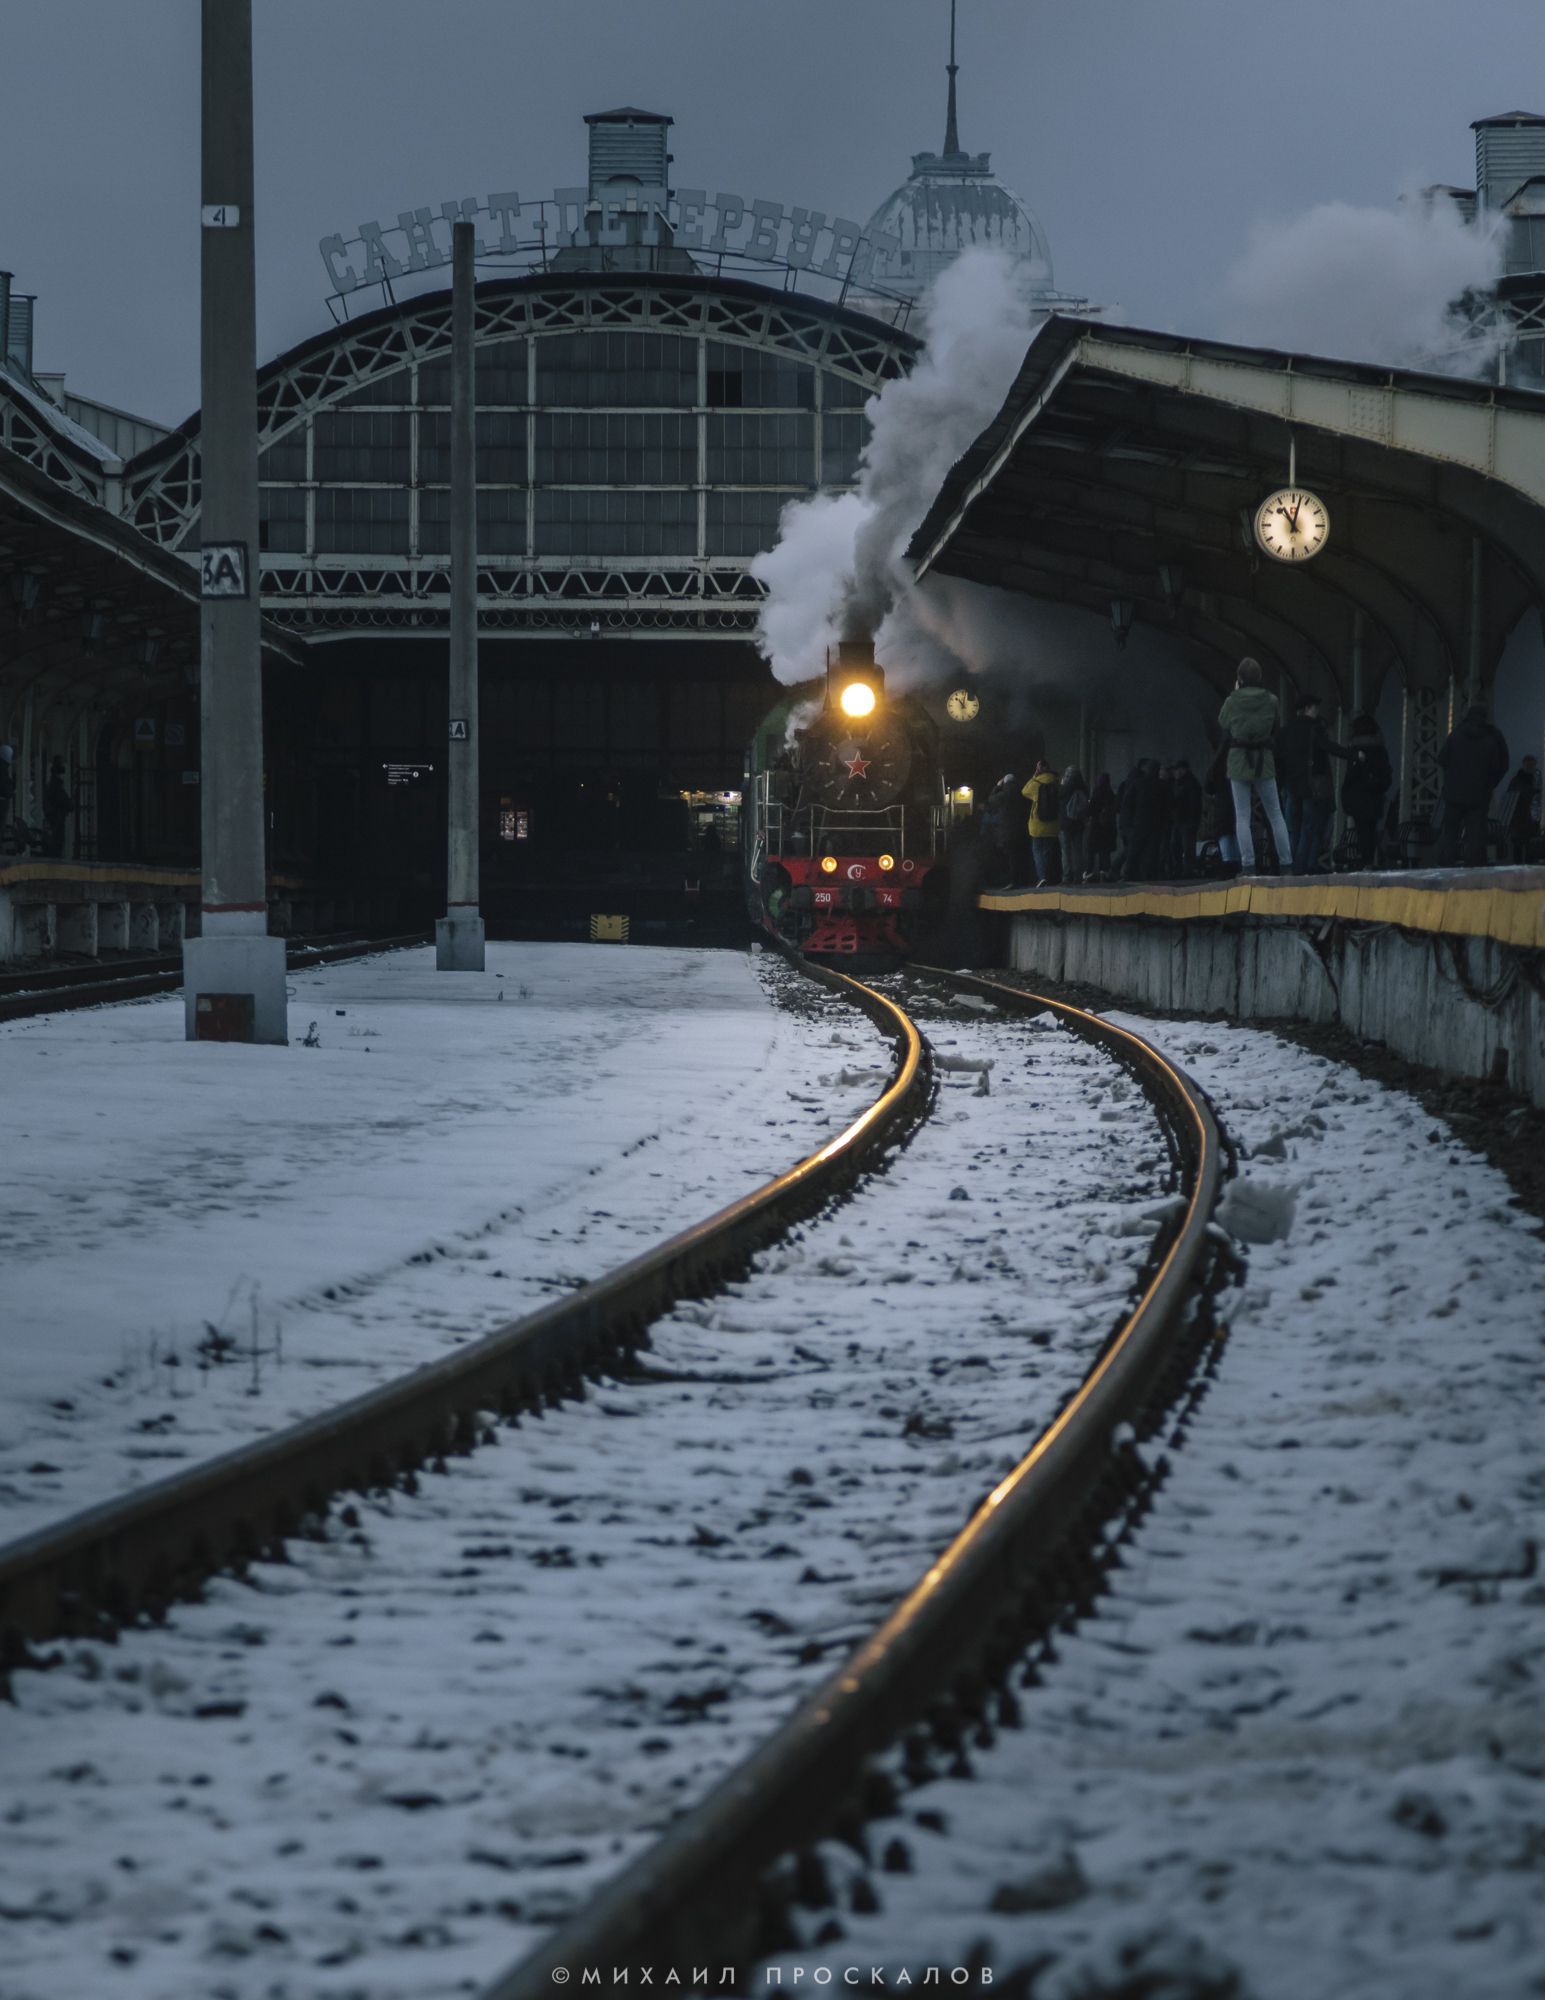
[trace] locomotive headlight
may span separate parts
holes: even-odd
[[[866,682],[854,680],[842,689],[839,699],[839,704],[844,714],[855,719],[866,717],[874,712],[876,705],[876,696],[873,687]]]
[[[820,865],[822,872],[829,875],[836,872],[838,864],[835,857],[828,855],[821,858]]]
[[[892,870],[895,864],[893,856],[887,853],[882,853],[878,858],[878,866],[882,872],[888,872]]]

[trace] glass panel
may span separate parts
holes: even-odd
[[[304,552],[306,545],[306,496],[304,491],[291,487],[263,487],[259,488],[259,548],[273,551]]]
[[[306,436],[303,428],[260,452],[259,460],[259,478],[265,480],[304,480],[306,476]]]
[[[847,408],[862,409],[872,395],[877,392],[847,378],[828,371],[823,380],[823,406],[827,409]]]
[[[758,416],[712,415],[708,416],[707,475],[708,485],[783,485],[814,482],[813,421],[806,416]]]
[[[785,409],[812,409],[814,405],[814,372],[811,364],[785,356],[723,342],[710,342],[706,364],[711,375],[740,376],[740,395],[726,396],[716,404],[710,382],[710,406]]]
[[[583,491],[538,488],[535,497],[537,554],[639,557],[693,555],[696,548],[696,497],[693,493],[615,490]]]
[[[544,336],[537,344],[537,403],[562,407],[670,406],[690,407],[696,403],[696,341],[681,336],[615,331]]]
[[[859,457],[868,433],[868,419],[859,412],[823,415],[823,483],[828,486],[849,484],[857,480]]]
[[[509,339],[477,345],[475,355],[475,399],[480,408],[489,405],[525,404],[527,399],[527,367],[524,340]],[[448,358],[420,363],[418,375],[419,405],[449,407],[451,396],[451,370]]]
[[[411,379],[407,370],[402,368],[336,399],[336,407],[346,407],[363,405],[406,406],[411,402]]]
[[[479,410],[475,416],[476,478],[483,483],[523,483],[526,472],[526,417],[520,413]],[[419,418],[419,478],[421,483],[449,483],[450,475],[450,412],[426,411]]]
[[[316,495],[317,553],[407,554],[409,492],[405,489],[364,489],[341,487],[319,490]]]
[[[536,415],[536,478],[542,483],[633,484],[687,484],[696,480],[697,418],[665,412],[610,414],[575,412]]]
[[[706,551],[708,555],[747,556],[771,549],[777,540],[781,510],[788,502],[805,496],[789,492],[749,492],[730,490],[710,490],[706,497]]]
[[[409,416],[404,412],[331,411],[318,414],[315,420],[315,477],[321,482],[378,481],[409,484]]]

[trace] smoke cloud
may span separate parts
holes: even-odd
[[[759,625],[758,642],[780,680],[791,684],[822,672],[828,647],[840,637],[875,631],[895,603],[913,588],[901,554],[951,466],[997,412],[1023,358],[1033,330],[1032,273],[1001,252],[980,248],[967,251],[943,272],[924,303],[924,351],[910,374],[891,383],[867,405],[871,425],[856,492],[793,503],[783,512],[779,545],[753,562],[752,571],[769,589]],[[907,679],[912,660],[888,648],[885,660]],[[895,637],[903,647],[915,621],[903,620]]]
[[[1464,221],[1448,198],[1413,196],[1390,208],[1324,203],[1296,217],[1257,224],[1247,249],[1227,276],[1224,289],[1224,333],[1230,340],[1338,358],[1469,374],[1486,373],[1495,359],[1495,345],[1470,335],[1461,303],[1467,293],[1487,291],[1501,274],[1502,246],[1498,233]]]

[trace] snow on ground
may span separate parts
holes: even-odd
[[[64,1667],[14,1677],[15,1706],[0,1710],[6,1884],[0,1903],[0,1995],[15,2000],[82,1994],[126,2000],[429,1996],[472,1990],[519,1954],[740,1757],[874,1625],[1022,1450],[1081,1375],[1128,1295],[1167,1162],[1147,1106],[1113,1063],[1049,1022],[980,1021],[962,1013],[932,1031],[945,1058],[938,1110],[880,1178],[764,1255],[747,1280],[660,1323],[639,1378],[610,1384],[424,1480],[418,1496],[374,1500],[243,1583],[223,1579],[161,1630],[125,1633],[117,1646],[71,1645]]]
[[[429,948],[292,972],[291,1045],[282,1049],[185,1043],[180,995],[0,1025],[4,1332],[0,1339],[0,1534],[7,1538],[361,1391],[524,1313],[793,1164],[875,1096],[889,1047],[854,1009],[816,1025],[769,1004],[764,983],[796,978],[777,962],[725,952],[492,944],[485,975],[439,975]]]
[[[943,1815],[945,1835],[919,1824],[908,1834],[916,1873],[882,1880],[882,1914],[845,1918],[845,1941],[792,1962],[807,1966],[957,1965],[983,1940],[998,1978],[1047,1958],[1033,2000],[1162,1993],[1169,1999],[1510,2000],[1545,1992],[1545,1585],[1537,1567],[1545,1468],[1540,1446],[1545,1244],[1494,1168],[1457,1148],[1415,1101],[1259,1031],[1143,1021],[1132,1023],[1191,1070],[1252,1156],[1230,1211],[1261,1235],[1291,1216],[1287,1239],[1254,1242],[1219,1374],[1100,1612],[1064,1642],[1043,1687],[1025,1695],[1024,1725],[978,1756],[976,1780],[942,1780],[913,1795],[909,1809]]]

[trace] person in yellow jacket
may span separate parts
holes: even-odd
[[[1022,796],[1030,802],[1030,813],[1028,826],[1038,887],[1050,886],[1060,879],[1059,833],[1060,829],[1060,781],[1045,759],[1037,762],[1033,773],[1022,789]]]

